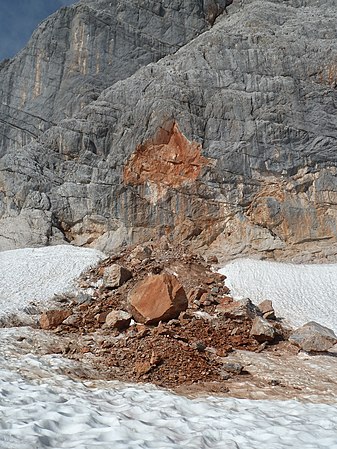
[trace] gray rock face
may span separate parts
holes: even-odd
[[[207,13],[202,1],[193,0],[181,1],[160,2],[152,0],[135,0],[131,2],[127,0],[110,1],[102,0],[83,0],[70,7],[63,8],[43,22],[34,33],[26,48],[21,51],[15,59],[2,62],[0,69],[0,93],[1,99],[0,116],[1,138],[0,143],[1,155],[11,147],[18,149],[29,142],[34,141],[47,129],[61,119],[71,117],[85,105],[96,99],[102,90],[119,80],[127,78],[139,68],[177,51],[180,47],[209,27]]]
[[[75,244],[91,244],[107,251],[124,243],[141,242],[164,234],[174,240],[188,240],[194,248],[210,247],[213,252],[219,247],[230,256],[258,251],[271,253],[280,258],[290,247],[297,251],[310,248],[311,242],[331,258],[337,253],[332,249],[337,240],[337,13],[334,0],[318,2],[311,0],[282,1],[245,0],[228,7],[229,14],[221,14],[227,3],[215,1],[116,1],[112,15],[108,10],[108,2],[84,1],[51,17],[51,21],[74,20],[72,51],[61,51],[67,60],[57,65],[64,67],[48,95],[36,69],[27,79],[31,100],[26,104],[49,121],[46,127],[38,125],[37,138],[23,148],[24,139],[12,129],[2,132],[17,144],[4,143],[0,163],[0,246],[2,249],[29,244],[28,229],[36,233],[33,244],[66,239]],[[103,29],[123,39],[126,23],[140,39],[122,55],[125,42],[118,47],[116,64],[101,55],[103,44],[93,48],[109,15],[114,25]],[[33,37],[27,49],[2,68],[0,74],[7,81],[11,69],[18,73],[25,54],[40,42],[41,27]],[[12,85],[2,83],[3,94],[17,99],[24,97],[12,70]],[[76,88],[61,88],[71,75],[71,61],[76,61]],[[98,54],[102,64],[97,77],[94,73]],[[157,44],[142,43],[149,33]],[[62,29],[47,24],[46,31],[52,28],[58,36]],[[96,100],[90,102],[90,95],[102,91]],[[20,225],[20,236],[10,231]],[[50,101],[38,104],[46,95]],[[155,62],[165,54],[174,53]]]

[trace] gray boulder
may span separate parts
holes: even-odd
[[[117,264],[114,264],[104,268],[103,277],[103,284],[105,287],[114,289],[119,287],[132,278],[132,273],[127,269]]]
[[[274,340],[277,334],[273,326],[265,319],[259,316],[258,316],[253,320],[252,327],[250,333],[250,335],[254,338],[260,343],[266,342],[270,342]]]
[[[303,326],[295,330],[289,337],[289,341],[293,344],[299,347],[303,350],[309,352],[322,352],[327,351],[334,346],[337,342],[337,337],[334,332],[330,329],[319,324],[315,322],[308,322]]]

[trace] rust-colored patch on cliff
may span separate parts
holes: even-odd
[[[127,163],[124,169],[123,177],[126,184],[137,185],[143,185],[147,184],[151,189],[155,188],[158,197],[162,197],[168,187],[178,188],[184,184],[194,182],[198,177],[203,167],[209,164],[209,160],[201,155],[201,145],[195,142],[191,142],[182,134],[176,122],[168,129],[161,128],[153,139],[149,140],[138,146],[136,150]]]

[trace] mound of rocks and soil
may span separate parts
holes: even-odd
[[[75,296],[63,296],[56,298],[61,308],[44,312],[40,318],[40,326],[68,339],[62,353],[73,359],[83,360],[98,370],[102,378],[151,383],[171,388],[196,384],[203,388],[219,392],[228,390],[225,381],[233,377],[249,375],[242,364],[226,361],[227,355],[238,349],[259,352],[278,346],[278,343],[287,339],[289,332],[275,316],[272,304],[265,300],[259,308],[248,299],[234,300],[225,284],[225,276],[213,271],[211,264],[217,262],[215,257],[206,260],[200,256],[189,253],[183,245],[172,247],[165,238],[158,242],[126,249],[121,253],[103,260],[98,266],[85,273],[79,281],[80,292]]]

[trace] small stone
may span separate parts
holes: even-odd
[[[225,381],[230,379],[231,377],[231,376],[228,372],[224,370],[220,370],[219,374],[221,379]]]
[[[152,250],[149,246],[145,246],[139,245],[130,253],[129,259],[136,259],[140,261],[142,261],[150,258],[152,254]]]
[[[112,264],[114,265],[109,266],[104,269],[103,278],[105,287],[114,289],[119,287],[132,278],[132,274],[130,271],[123,267],[117,264]]]
[[[95,318],[97,322],[102,324],[105,323],[106,319],[107,316],[109,312],[105,311],[106,312],[99,313],[95,315]]]
[[[78,304],[86,304],[84,303],[90,304],[92,301],[92,296],[90,294],[83,292],[79,292],[75,299]]]
[[[117,329],[121,331],[129,327],[132,317],[130,313],[120,310],[116,310],[111,312],[106,316],[105,324],[105,328],[109,327]]]
[[[244,368],[244,367],[241,363],[237,362],[227,362],[222,365],[223,370],[229,373],[238,375],[241,374]]]
[[[204,343],[205,342],[200,341],[198,342],[197,342],[195,346],[197,351],[200,352],[205,352],[206,346]]]
[[[67,318],[64,320],[62,324],[70,326],[74,326],[78,325],[79,321],[81,317],[81,315],[79,314],[75,314],[71,315]]]
[[[253,319],[256,315],[256,308],[249,298],[231,302],[230,304],[222,303],[217,306],[216,310],[226,317],[233,318],[246,318]]]
[[[199,301],[203,294],[207,293],[207,289],[199,286],[194,288],[193,288],[189,291],[188,296],[188,301],[190,304],[194,302],[195,301]]]
[[[275,314],[274,307],[273,309],[272,301],[268,300],[263,300],[258,306],[258,308],[261,313],[265,319],[269,319],[273,320],[276,319]]]
[[[135,372],[138,377],[149,373],[153,367],[150,362],[146,362],[140,361],[142,362],[136,362],[135,365]]]
[[[206,257],[206,262],[209,264],[218,264],[219,262],[217,256],[213,255],[210,255]]]

